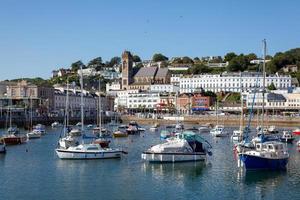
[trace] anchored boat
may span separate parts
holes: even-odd
[[[182,133],[178,133],[175,137],[170,138],[164,143],[156,145],[147,150],[143,152],[141,156],[143,160],[151,162],[156,162],[160,163],[169,162],[176,162],[199,161],[206,161],[207,154],[211,155],[210,148],[211,150],[211,145],[204,139],[198,135],[190,131]]]

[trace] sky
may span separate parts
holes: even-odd
[[[29,77],[35,77],[50,78],[52,70],[64,67],[69,67],[71,63],[81,59],[85,63],[94,58],[100,56],[104,60],[108,60],[112,57],[121,55],[124,50],[128,50],[144,59],[150,59],[154,53],[161,53],[169,57],[184,56],[197,57],[215,55],[224,56],[227,52],[246,53],[255,53],[261,56],[262,48],[261,40],[266,38],[268,45],[268,53],[272,55],[278,52],[300,47],[300,17],[299,13],[300,1],[294,0],[250,0],[130,0],[53,0],[49,1],[31,0],[22,1],[18,0],[0,0],[0,80]]]

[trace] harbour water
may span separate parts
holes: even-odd
[[[50,200],[87,199],[300,199],[300,154],[296,149],[296,145],[288,145],[290,156],[289,162],[286,172],[257,171],[249,172],[237,167],[237,159],[233,151],[233,145],[229,137],[223,138],[212,138],[210,134],[201,134],[213,145],[213,154],[206,163],[197,162],[173,164],[147,164],[141,160],[141,152],[151,146],[160,142],[159,132],[146,132],[139,135],[131,135],[127,138],[121,138],[113,139],[112,145],[123,147],[129,153],[121,159],[103,160],[59,160],[54,152],[61,130],[48,128],[47,134],[40,139],[31,140],[26,144],[8,147],[7,154],[0,157],[0,199],[10,200],[15,199],[29,200],[36,199]]]

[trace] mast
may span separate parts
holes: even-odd
[[[100,76],[99,79],[99,91],[98,104],[98,108],[99,114],[98,112],[99,118],[99,134],[101,134],[102,124],[101,109],[102,111],[101,104],[101,89]]]
[[[33,126],[33,118],[32,120],[33,117],[33,113],[32,115],[33,110],[32,99],[30,95],[30,129],[32,132]]]
[[[261,42],[263,42],[263,88],[262,99],[263,97],[262,102],[263,100],[262,105],[262,130],[264,127],[264,111],[265,95],[265,85],[266,71],[265,73],[266,68],[265,70],[266,64],[265,60],[266,54],[266,39],[265,39]]]
[[[69,81],[67,77],[67,89],[66,94],[65,109],[65,115],[64,130],[64,135],[66,131],[66,130],[69,126]]]
[[[82,69],[82,65],[80,65],[80,77],[81,93],[81,131],[85,130],[84,129],[84,109],[83,105],[84,107],[83,100],[83,78]]]
[[[240,126],[240,130],[242,135],[243,124],[244,126],[243,121],[243,102],[242,87],[241,83],[242,84],[241,82],[243,81],[241,81],[242,77],[242,72],[240,72],[240,95],[241,107],[241,111]]]

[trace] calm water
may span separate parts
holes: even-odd
[[[295,145],[288,145],[291,156],[286,172],[246,172],[237,167],[237,162],[232,150],[232,144],[229,137],[216,139],[207,134],[203,134],[213,145],[213,156],[205,163],[159,164],[147,164],[141,161],[140,153],[151,145],[159,143],[159,133],[147,132],[143,134],[113,140],[114,145],[126,148],[129,154],[118,160],[96,160],[82,161],[60,160],[56,157],[54,150],[56,146],[60,130],[48,129],[48,133],[40,139],[32,140],[23,145],[8,147],[8,153],[0,157],[0,199],[21,199],[25,200],[38,199],[60,200],[77,199],[300,199],[300,154],[296,150]]]

